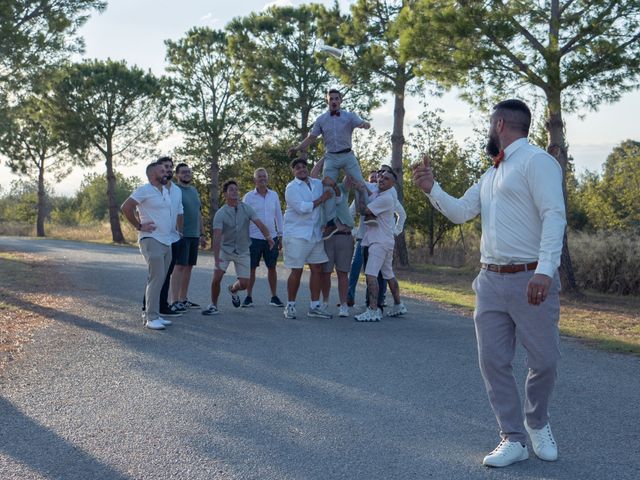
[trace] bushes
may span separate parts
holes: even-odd
[[[602,231],[589,234],[581,233],[570,234],[569,243],[577,282],[580,288],[593,289],[601,292],[625,295],[640,295],[640,237],[638,233],[631,231]]]

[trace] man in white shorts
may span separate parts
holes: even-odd
[[[305,262],[310,266],[310,287],[311,301],[308,316],[312,317],[327,318],[332,318],[320,308],[320,291],[322,271],[322,266],[328,259],[324,249],[321,231],[321,207],[332,195],[330,190],[325,191],[321,180],[308,177],[307,160],[298,158],[291,161],[291,168],[295,178],[287,185],[285,192],[286,208],[284,216],[283,238],[285,267],[292,269],[287,284],[288,301],[284,311],[285,318],[291,319],[296,318],[296,312],[295,303]]]
[[[219,313],[217,305],[220,292],[221,281],[230,263],[234,263],[237,281],[228,287],[234,307],[238,308],[241,302],[238,292],[246,289],[249,283],[250,269],[250,252],[249,221],[253,222],[261,231],[268,243],[269,248],[273,249],[275,245],[267,227],[260,221],[254,209],[240,200],[239,188],[236,180],[228,180],[223,185],[223,194],[226,204],[217,211],[213,220],[213,236],[212,243],[215,262],[214,272],[211,287],[211,303],[201,314],[206,315],[215,315]]]
[[[369,294],[369,307],[362,313],[354,318],[358,321],[363,322],[381,321],[382,311],[378,306],[378,298],[379,290],[377,277],[380,272],[387,282],[394,299],[394,305],[390,308],[389,315],[394,316],[406,313],[406,308],[400,300],[399,287],[392,268],[393,252],[395,243],[394,239],[395,217],[394,219],[395,201],[393,193],[396,177],[394,171],[387,171],[378,174],[378,193],[371,196],[371,200],[367,206],[367,213],[371,213],[376,216],[378,220],[377,225],[367,225],[362,242],[362,247],[368,247],[368,258],[365,270],[366,281]]]

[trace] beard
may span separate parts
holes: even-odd
[[[168,178],[166,176],[162,176],[160,180],[160,182],[162,185],[166,185],[168,181]]]
[[[491,133],[490,133],[488,137],[488,140],[485,149],[486,152],[489,156],[494,157],[498,155],[500,151],[500,146],[498,138]]]
[[[166,175],[167,180],[171,180],[173,177],[173,172],[168,172]]]

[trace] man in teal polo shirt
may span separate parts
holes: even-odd
[[[183,311],[192,308],[199,308],[200,305],[189,300],[187,296],[192,270],[197,263],[198,249],[206,247],[206,237],[201,215],[201,203],[197,189],[192,184],[192,171],[186,163],[181,163],[176,166],[177,185],[182,192],[182,199],[184,214],[183,238],[178,243],[176,255],[176,264],[171,279],[172,307],[179,311]]]

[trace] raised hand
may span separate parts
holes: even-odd
[[[418,162],[412,166],[414,183],[425,193],[430,193],[433,187],[435,180],[430,164],[430,160],[428,155],[424,154],[421,162]]]

